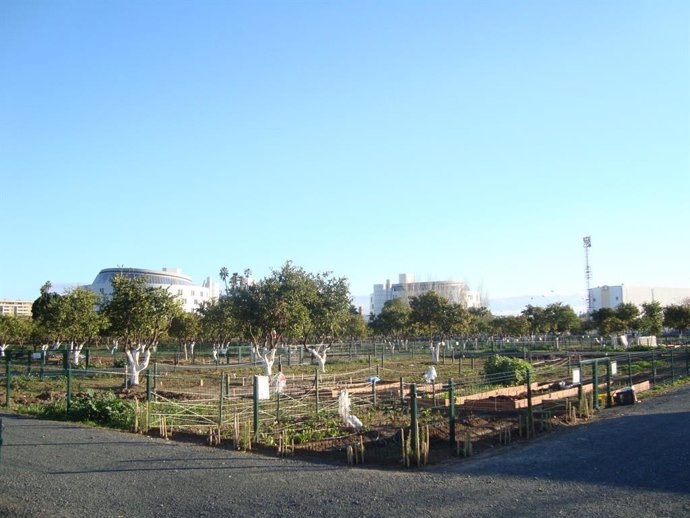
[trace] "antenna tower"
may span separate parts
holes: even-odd
[[[592,306],[590,292],[590,283],[592,275],[591,272],[591,268],[589,262],[589,250],[591,247],[591,236],[584,236],[583,239],[583,243],[585,254],[585,277],[587,293],[587,313],[591,314],[592,310]]]

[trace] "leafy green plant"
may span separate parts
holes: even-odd
[[[108,392],[104,394],[97,395],[92,391],[87,391],[76,396],[73,400],[69,414],[69,418],[73,420],[92,422],[116,428],[125,429],[132,428],[134,420],[134,409],[130,403],[118,397],[113,392]]]
[[[526,371],[533,372],[533,366],[528,362],[518,358],[497,355],[493,355],[486,359],[484,366],[484,376],[488,382],[505,385],[522,384],[526,383]]]

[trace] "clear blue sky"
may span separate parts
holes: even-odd
[[[199,282],[225,265],[233,272],[250,267],[259,278],[289,259],[311,272],[330,270],[350,279],[352,295],[368,295],[374,285],[407,271],[421,279],[462,279],[491,296],[585,292],[583,236],[591,235],[592,283],[690,287],[690,3],[680,1],[379,1],[50,1],[4,0],[0,5],[0,197],[3,220],[0,260],[0,298],[35,298],[42,283],[90,283],[100,269],[120,265],[146,268],[179,267]]]

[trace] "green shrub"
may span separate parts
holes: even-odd
[[[497,355],[493,355],[486,359],[483,371],[485,379],[490,383],[505,385],[509,385],[522,384],[526,383],[526,371],[533,372],[533,366],[528,362],[518,358]]]
[[[132,428],[134,420],[134,409],[130,403],[118,397],[112,392],[97,395],[90,391],[79,394],[73,399],[69,414],[69,418],[72,420],[92,422],[116,428],[125,429]]]

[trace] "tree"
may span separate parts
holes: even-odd
[[[71,360],[75,366],[79,365],[81,351],[86,343],[98,336],[102,329],[106,328],[106,320],[104,315],[97,312],[96,307],[99,298],[97,294],[82,287],[77,287],[55,301],[60,306],[62,334],[70,343]]]
[[[7,356],[5,352],[12,344],[21,344],[30,337],[32,329],[32,322],[29,318],[16,316],[4,315],[0,314],[0,358]]]
[[[401,298],[394,298],[385,302],[380,313],[373,318],[370,323],[370,327],[373,333],[383,337],[389,344],[389,346],[394,347],[394,343],[401,340],[406,336],[409,329],[411,311],[407,301]]]
[[[461,303],[447,303],[442,309],[439,324],[441,335],[447,337],[454,335],[466,335],[470,329],[471,321],[471,316],[467,309]]]
[[[32,318],[35,324],[35,332],[39,339],[52,341],[53,345],[53,350],[57,350],[60,346],[62,341],[65,325],[64,320],[64,305],[60,303],[62,296],[56,293],[50,291],[52,286],[49,280],[40,289],[40,296],[32,303]],[[47,350],[48,346],[44,345],[43,350]]]
[[[532,336],[548,332],[549,328],[549,324],[546,318],[547,317],[545,309],[539,306],[534,306],[530,304],[525,307],[525,309],[520,313],[527,319],[530,333]]]
[[[325,372],[325,365],[328,351],[336,338],[343,333],[350,316],[351,301],[349,293],[349,286],[346,278],[333,277],[330,271],[313,276],[306,275],[306,282],[312,284],[312,293],[306,298],[305,303],[308,314],[308,322],[304,328],[303,339],[303,345],[310,353],[319,366],[322,372]],[[309,344],[310,340],[314,342],[313,346]]]
[[[661,304],[658,302],[652,302],[648,303],[642,303],[642,309],[643,313],[640,319],[640,327],[643,332],[647,334],[656,336],[661,334],[663,329],[663,310]]]
[[[213,300],[211,301],[204,301],[196,313],[183,312],[173,317],[171,321],[169,332],[171,337],[177,340],[179,348],[183,350],[185,359],[188,360],[188,348],[191,348],[192,356],[194,353],[194,348],[202,328],[201,321],[205,312],[211,312],[209,308],[213,308],[218,302]]]
[[[252,343],[253,353],[263,363],[266,375],[271,375],[278,344],[290,341],[300,342],[315,358],[323,369],[325,365],[325,354],[336,336],[342,332],[349,316],[350,300],[346,279],[333,277],[328,273],[314,275],[288,261],[278,270],[273,270],[269,276],[256,282],[245,282],[245,277],[237,276],[234,282],[225,268],[220,271],[226,280],[226,297],[230,299],[233,316],[237,324],[239,335]],[[318,340],[319,344],[310,344],[309,340]]]
[[[102,308],[110,323],[110,335],[124,343],[124,350],[131,370],[130,381],[132,385],[139,385],[139,374],[148,367],[152,350],[156,347],[160,339],[169,329],[172,319],[182,311],[179,302],[164,288],[147,286],[144,277],[128,278],[122,275],[116,275],[112,281],[113,292]]]
[[[683,332],[690,328],[690,303],[684,303],[682,304],[674,304],[666,306],[663,310],[663,325],[678,331],[682,337]]]
[[[354,306],[351,306],[348,318],[344,326],[343,335],[351,342],[361,340],[367,336],[367,330],[368,332],[367,324],[364,318]]]
[[[544,326],[548,333],[556,337],[556,346],[558,349],[558,338],[565,333],[570,332],[580,327],[581,323],[579,318],[571,306],[560,303],[550,304],[544,308],[542,316]]]
[[[493,319],[491,312],[487,307],[481,307],[479,308],[469,308],[468,311],[470,317],[469,334],[476,336],[481,335],[488,335],[491,331],[491,323]]]
[[[631,303],[623,303],[616,307],[615,311],[615,315],[618,319],[624,323],[625,327],[622,331],[626,331],[634,327],[634,323],[640,314],[640,310],[635,304]]]
[[[432,290],[418,296],[410,298],[410,322],[417,325],[428,335],[432,360],[432,364],[438,363],[440,355],[440,350],[444,344],[443,340],[434,345],[434,335],[443,331],[443,322],[444,316],[447,312],[448,302],[444,297],[440,296]]]
[[[492,327],[494,334],[504,337],[517,337],[525,335],[529,333],[530,327],[528,319],[523,315],[516,316],[510,315],[505,316],[495,316],[492,322]]]

